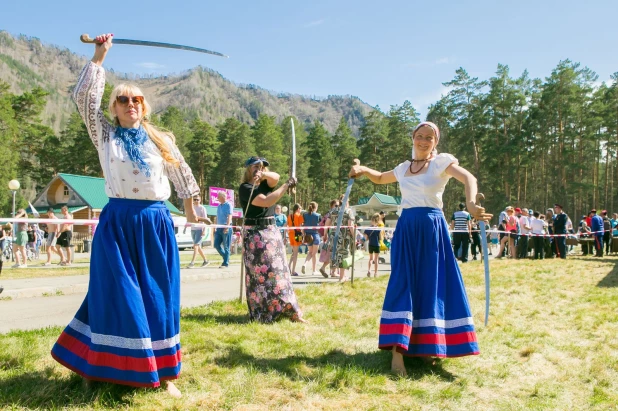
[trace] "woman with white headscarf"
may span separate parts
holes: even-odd
[[[475,201],[477,190],[476,179],[466,170],[458,165],[458,160],[450,154],[438,154],[436,149],[440,136],[439,128],[431,122],[422,122],[412,132],[413,143],[412,158],[401,163],[391,171],[381,172],[359,165],[353,167],[350,172],[351,177],[366,175],[374,184],[399,183],[402,195],[402,211],[391,243],[391,275],[385,296],[380,324],[379,349],[392,350],[392,370],[399,375],[407,375],[402,355],[425,357],[453,357],[479,354],[475,330],[462,277],[451,246],[447,223],[442,212],[442,195],[449,179],[453,177],[464,184],[468,211],[479,220],[486,220],[491,217]]]

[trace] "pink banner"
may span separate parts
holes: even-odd
[[[225,192],[227,201],[231,203],[233,211],[233,217],[241,217],[241,212],[234,209],[234,192],[232,189],[228,189],[216,187],[209,187],[209,206],[218,206],[220,203],[218,199],[218,192]]]

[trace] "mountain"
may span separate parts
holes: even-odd
[[[238,85],[212,70],[202,67],[198,67],[179,75],[150,77],[125,74],[108,70],[107,81],[112,85],[128,81],[137,84],[148,98],[156,114],[172,104],[188,114],[195,114],[211,124],[216,124],[231,116],[251,125],[261,113],[275,116],[279,122],[287,115],[293,115],[307,124],[319,120],[331,134],[336,130],[342,115],[356,136],[364,122],[364,118],[373,108],[355,96],[330,96],[318,99],[294,94],[277,94],[253,85]],[[8,83],[15,94],[28,91],[37,85],[50,93],[43,117],[44,122],[58,132],[64,125],[75,108],[70,98],[70,92],[75,83],[80,71],[87,59],[61,47],[44,44],[37,38],[20,35],[15,37],[5,31],[0,31],[0,79]]]

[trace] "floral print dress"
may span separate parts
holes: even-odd
[[[245,251],[244,260],[246,271],[245,279],[246,283],[246,294],[250,318],[263,323],[271,323],[282,317],[296,320],[302,317],[302,313],[299,307],[292,285],[289,269],[286,262],[285,247],[279,230],[273,225],[263,227],[246,227],[244,242]]]

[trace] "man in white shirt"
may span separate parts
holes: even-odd
[[[530,223],[528,216],[528,212],[527,208],[519,209],[521,208],[516,208],[515,211],[519,219],[520,230],[520,234],[518,239],[517,252],[517,258],[526,258],[528,251],[528,241],[530,230],[531,230]]]
[[[534,246],[534,259],[544,259],[544,239],[543,235],[546,234],[548,225],[545,220],[539,219],[540,215],[537,211],[533,213],[534,218],[531,223],[531,231],[534,236],[533,238]]]

